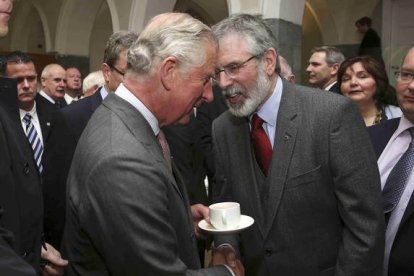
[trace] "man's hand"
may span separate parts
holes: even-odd
[[[68,261],[61,258],[61,254],[54,247],[47,243],[45,244],[46,248],[46,250],[42,245],[41,254],[41,260],[46,261],[46,265],[42,268],[43,276],[59,276],[64,275],[64,268],[68,263]]]
[[[212,250],[214,251],[213,252],[212,257],[212,265],[224,265],[224,264],[230,267],[236,275],[244,275],[244,267],[240,260],[237,259],[235,251],[233,247],[229,245],[222,245]]]
[[[198,226],[198,223],[203,219],[205,219],[208,223],[209,221],[209,208],[201,204],[196,204],[191,206],[191,212],[193,219],[194,230],[197,237],[198,238],[204,238],[203,234],[201,230]]]

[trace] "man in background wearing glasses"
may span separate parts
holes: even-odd
[[[229,109],[214,121],[212,132],[216,163],[216,182],[213,188],[213,202],[234,201],[240,203],[242,214],[254,217],[255,224],[236,235],[216,235],[215,246],[224,247],[231,245],[235,254],[241,258],[247,275],[368,275],[377,276],[381,274],[384,243],[384,222],[382,211],[379,176],[374,153],[359,112],[349,100],[333,93],[321,93],[317,90],[293,85],[279,77],[275,70],[277,55],[275,39],[266,23],[259,17],[241,14],[231,16],[212,28],[219,42],[218,60],[215,79],[222,90]]]
[[[127,65],[126,58],[126,51],[137,38],[136,33],[129,31],[120,31],[111,35],[106,44],[103,63],[101,66],[105,80],[105,84],[93,95],[80,100],[73,104],[67,106],[54,113],[52,124],[43,159],[44,172],[43,173],[43,185],[45,228],[46,240],[59,249],[65,221],[65,210],[66,181],[73,155],[80,137],[90,118],[94,112],[101,104],[104,98],[110,93],[114,92],[119,85],[123,80],[123,76]]]
[[[405,57],[400,71],[396,73],[397,80],[396,91],[398,103],[403,113],[403,117],[393,119],[372,127],[368,128],[375,149],[378,157],[378,165],[380,171],[384,204],[384,215],[387,221],[384,265],[384,271],[383,275],[414,275],[414,261],[413,263],[414,250],[413,246],[414,242],[414,198],[413,194],[414,186],[414,174],[412,174],[414,163],[414,147],[412,139],[412,130],[414,126],[414,47],[410,49]]]

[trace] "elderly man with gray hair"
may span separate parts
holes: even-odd
[[[217,43],[209,27],[188,15],[177,13],[160,14],[153,18],[127,53],[127,66],[123,82],[114,93],[109,95],[95,112],[81,137],[75,153],[67,184],[67,222],[65,230],[64,244],[71,262],[69,275],[226,275],[239,274],[242,268],[222,265],[202,269],[198,256],[193,223],[207,216],[208,210],[205,206],[197,205],[190,208],[185,187],[172,162],[168,145],[160,128],[168,124],[187,124],[194,107],[212,100],[212,79],[216,63]]]

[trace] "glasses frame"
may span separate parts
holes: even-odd
[[[226,76],[232,79],[239,73],[240,69],[241,68],[250,61],[261,56],[261,54],[257,55],[254,55],[249,58],[246,60],[238,64],[234,64],[228,65],[225,66],[220,68],[220,67],[215,69],[215,73],[214,80],[217,81],[220,79],[220,75],[223,71],[226,75]],[[237,72],[235,73],[229,73],[229,70],[234,70]]]
[[[410,72],[402,71],[396,71],[394,74],[397,81],[401,82],[402,83],[411,83],[414,79],[414,73]],[[404,80],[403,79],[401,76],[402,74],[406,74],[406,76],[404,78],[408,77],[408,79]]]
[[[125,73],[116,68],[115,66],[109,65],[110,68],[119,74],[123,77],[124,77]]]

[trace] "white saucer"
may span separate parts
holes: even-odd
[[[217,229],[213,226],[205,221],[206,220],[201,220],[198,224],[199,227],[203,230],[212,234],[234,234],[239,232],[249,227],[254,223],[254,219],[252,217],[245,215],[241,215],[240,219],[240,223],[238,227],[237,228],[229,229]]]

